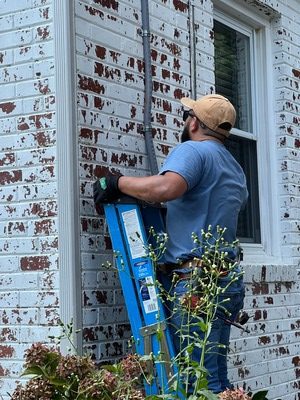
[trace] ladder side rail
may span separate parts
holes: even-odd
[[[147,239],[144,225],[139,206],[135,204],[116,204],[125,238],[131,260],[132,271],[142,310],[145,323],[144,332],[149,326],[149,332],[154,325],[158,329],[165,327],[166,323],[164,308],[158,293],[157,287],[155,287],[155,273],[153,263],[147,253]],[[174,347],[168,327],[161,330],[160,334],[164,335],[164,340],[160,340],[154,331],[151,335],[151,343],[153,354],[157,357],[164,349],[165,345],[163,345],[164,341],[167,343],[168,350],[165,355],[169,355],[171,363],[175,356]],[[162,387],[168,390],[168,382],[171,377],[166,374],[170,370],[163,359],[162,362],[156,361],[158,378]],[[177,369],[175,365],[172,365],[173,373],[177,375]],[[143,288],[143,282],[147,289]]]

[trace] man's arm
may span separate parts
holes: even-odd
[[[156,203],[172,200],[181,196],[185,193],[188,187],[184,178],[180,175],[169,171],[162,175],[157,175],[146,177],[135,177],[121,176],[118,181],[118,188],[123,193],[144,201],[153,202],[158,202]]]

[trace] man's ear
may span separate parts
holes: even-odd
[[[194,117],[192,117],[192,120],[191,120],[189,125],[190,131],[192,134],[198,131],[199,127],[199,125],[197,119]]]

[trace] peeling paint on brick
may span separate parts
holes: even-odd
[[[111,9],[118,12],[119,2],[115,0],[93,0],[94,3],[99,4],[105,8]]]
[[[78,75],[79,81],[79,87],[83,90],[87,90],[100,94],[104,94],[105,92],[104,86],[101,84],[96,80],[89,77]]]
[[[0,104],[0,108],[4,113],[9,114],[16,108],[16,106],[14,102],[6,102],[8,103],[4,103]]]
[[[14,350],[13,346],[7,345],[0,345],[0,358],[12,358],[14,354]]]
[[[0,171],[0,185],[4,185],[8,184],[15,183],[22,181],[22,170],[15,170],[11,171]]]

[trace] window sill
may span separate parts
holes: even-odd
[[[280,264],[289,265],[293,265],[296,261],[285,257],[284,261],[281,257],[268,254],[265,250],[262,244],[242,243],[241,242],[241,246],[243,250],[243,260],[242,264],[260,265],[263,264],[282,265]]]

